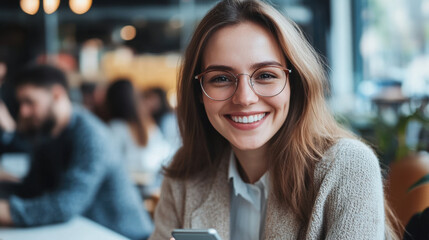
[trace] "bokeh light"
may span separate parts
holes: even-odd
[[[51,14],[55,12],[58,8],[60,3],[60,0],[43,0],[43,8],[46,14]]]
[[[79,14],[83,14],[90,10],[92,4],[92,0],[70,0],[69,3],[70,8],[74,13]]]
[[[134,39],[136,35],[136,28],[134,26],[128,25],[122,28],[120,32],[120,35],[123,40],[128,41]]]
[[[22,10],[26,13],[30,15],[35,15],[37,12],[39,8],[39,0],[21,0],[20,2],[20,6]]]

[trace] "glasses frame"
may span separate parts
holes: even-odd
[[[235,74],[227,70],[210,69],[203,72],[195,76],[194,75],[194,79],[198,80],[200,84],[200,86],[205,95],[210,99],[216,101],[224,101],[228,100],[233,97],[236,92],[238,88],[238,83],[240,74],[241,75],[245,75],[249,76],[249,81],[252,91],[257,95],[263,97],[273,97],[279,95],[284,89],[287,84],[290,75],[292,71],[291,69],[286,68],[282,66],[274,65],[265,65],[267,66],[262,66],[254,70],[250,75],[246,73],[241,73]],[[203,81],[202,76],[205,74],[214,71],[222,71],[234,76],[235,80],[235,89],[231,96],[225,99],[221,100],[215,99],[209,96],[207,92],[205,90],[203,86],[202,79]],[[282,88],[277,94],[271,95],[263,95],[258,93],[254,88],[253,75],[259,70],[268,67],[273,67],[278,68],[284,71],[286,75],[286,80],[283,87]]]

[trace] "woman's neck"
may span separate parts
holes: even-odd
[[[244,182],[253,184],[259,180],[266,172],[268,170],[268,166],[266,156],[266,150],[265,146],[258,149],[252,150],[239,150],[233,146],[232,148],[236,157],[238,161],[237,167],[241,177]]]

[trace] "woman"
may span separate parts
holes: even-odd
[[[221,2],[207,14],[198,26],[185,53],[178,86],[178,117],[183,143],[170,166],[166,170],[160,201],[155,214],[156,230],[150,239],[168,239],[173,228],[216,228],[223,240],[232,239],[372,239],[394,238],[389,219],[384,212],[391,212],[384,204],[382,180],[378,160],[370,149],[346,131],[339,127],[328,110],[324,98],[326,80],[321,61],[295,24],[285,18],[271,6],[260,1],[225,0]]]
[[[181,146],[181,142],[180,133],[178,127],[176,114],[170,106],[167,99],[167,95],[164,89],[158,87],[154,87],[146,90],[142,93],[142,98],[152,117],[161,131],[165,138],[170,144],[174,153]]]
[[[119,146],[123,153],[125,163],[129,171],[135,180],[141,179],[141,173],[145,173],[147,178],[146,184],[151,185],[160,171],[163,163],[168,159],[170,152],[170,147],[159,130],[155,123],[151,120],[149,115],[144,113],[143,108],[139,108],[137,98],[133,86],[129,80],[125,79],[118,79],[109,86],[106,93],[106,107],[109,114],[109,125]]]

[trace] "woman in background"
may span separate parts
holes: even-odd
[[[181,139],[177,121],[176,115],[174,111],[169,104],[165,90],[159,87],[154,87],[148,89],[144,91],[142,95],[145,107],[147,107],[154,120],[160,129],[165,138],[170,144],[174,153],[181,145]]]
[[[138,178],[139,173],[147,173],[149,186],[155,180],[164,162],[168,160],[170,150],[170,146],[165,140],[162,134],[150,116],[144,110],[144,106],[140,106],[136,93],[131,82],[126,79],[118,79],[109,86],[106,93],[106,106],[109,116],[109,125],[122,151],[127,168],[134,178]]]
[[[223,240],[290,239],[374,239],[395,238],[392,228],[390,210],[384,203],[383,184],[378,160],[371,149],[338,125],[329,111],[324,98],[327,80],[320,58],[305,38],[296,24],[286,18],[270,5],[258,0],[224,0],[219,3],[205,16],[197,27],[184,56],[178,83],[178,105],[177,112],[183,143],[166,172],[161,192],[161,198],[155,213],[155,230],[150,239],[169,239],[174,228],[215,228]]]

